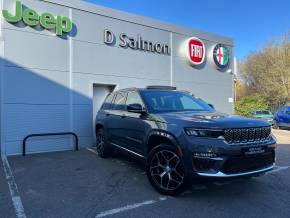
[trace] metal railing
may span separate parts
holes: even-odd
[[[75,140],[75,150],[78,151],[79,149],[78,145],[79,143],[78,137],[75,133],[71,132],[62,132],[60,133],[49,133],[33,134],[27,135],[23,140],[22,147],[23,145],[22,150],[22,155],[25,156],[26,154],[26,143],[29,138],[34,137],[51,136],[69,135],[70,135],[74,136]]]

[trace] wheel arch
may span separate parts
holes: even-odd
[[[155,147],[163,143],[166,143],[170,145],[174,148],[177,148],[178,144],[178,142],[176,138],[171,134],[167,132],[163,131],[152,131],[149,135],[147,139],[147,153],[148,153]]]
[[[103,124],[99,123],[96,123],[95,128],[95,133],[97,133],[97,129],[98,130],[102,128],[104,128]]]

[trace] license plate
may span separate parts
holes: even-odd
[[[261,147],[250,147],[245,149],[244,148],[244,153],[245,155],[249,155],[258,154],[265,153],[265,148]]]

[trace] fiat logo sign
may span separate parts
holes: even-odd
[[[203,42],[199,39],[195,37],[192,37],[188,39],[185,44],[185,48],[186,56],[188,60],[191,64],[195,66],[199,65],[203,63],[205,59],[205,46]]]

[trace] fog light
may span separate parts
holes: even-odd
[[[203,158],[197,157],[195,158],[193,158],[193,162],[194,166],[197,171],[205,172],[210,171],[215,171],[215,168],[217,161],[214,160],[209,158],[201,157]]]

